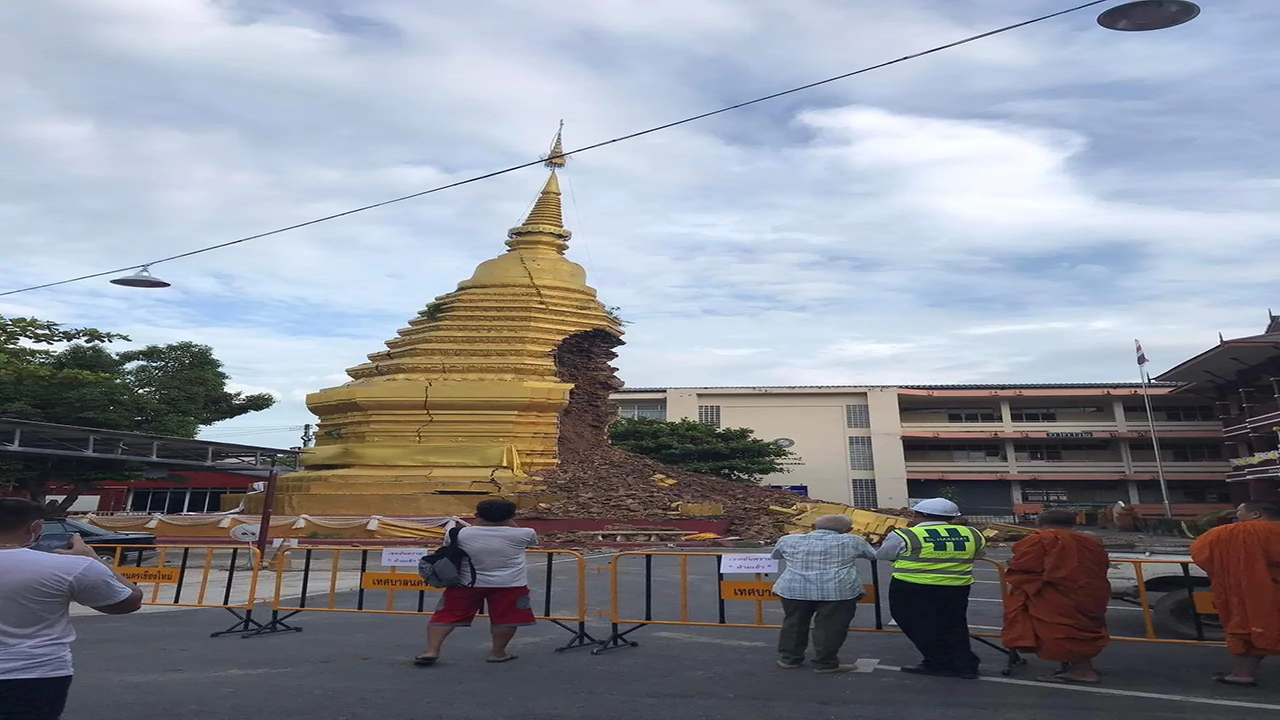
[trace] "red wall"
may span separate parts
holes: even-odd
[[[127,510],[128,493],[130,489],[173,489],[196,488],[242,488],[247,491],[252,483],[264,479],[229,473],[212,471],[182,471],[172,473],[170,477],[154,480],[142,480],[133,482],[103,483],[97,484],[95,493],[100,497],[98,511],[115,512]],[[50,493],[56,495],[66,492],[57,486],[51,486]]]

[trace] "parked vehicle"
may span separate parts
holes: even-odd
[[[1113,598],[1140,605],[1140,591],[1134,564],[1122,560],[1171,560],[1186,564],[1162,563],[1142,563],[1143,581],[1157,632],[1183,639],[1197,639],[1197,615],[1204,640],[1221,640],[1224,636],[1218,616],[1213,614],[1198,613],[1188,587],[1194,592],[1208,590],[1210,583],[1206,573],[1185,554],[1129,553],[1112,553],[1109,574]]]
[[[119,563],[123,564],[153,555],[156,538],[155,534],[138,532],[116,532],[71,519],[62,518],[45,520],[42,536],[65,534],[79,534],[87,545],[95,549],[100,557],[115,560],[117,556],[117,546],[125,546],[120,550]],[[141,546],[136,551],[132,546]]]

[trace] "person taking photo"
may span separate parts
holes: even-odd
[[[45,513],[41,504],[18,498],[0,498],[0,720],[58,720],[62,715],[73,676],[71,645],[76,636],[70,621],[70,603],[75,602],[105,614],[122,615],[139,610],[144,595],[138,587],[108,567],[78,535],[72,535],[66,547],[46,552],[29,548],[42,538]]]

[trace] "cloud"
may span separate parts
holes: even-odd
[[[1169,366],[1227,335],[1257,333],[1274,298],[1271,265],[1280,189],[1271,137],[1275,103],[1261,88],[1280,54],[1271,39],[1280,26],[1267,0],[1236,0],[1178,29],[1150,34],[1105,33],[1083,12],[765,104],[576,156],[564,175],[572,257],[631,324],[617,364],[630,386],[1131,380],[1131,339],[1141,337],[1156,367]],[[447,183],[538,156],[563,117],[571,148],[916,51],[1059,8],[1048,0],[1011,5],[998,0],[731,2],[724,0],[432,4],[379,0],[359,4],[184,0],[49,0],[0,8],[0,222],[5,228],[0,287],[16,287],[138,263]],[[452,290],[480,262],[502,251],[505,231],[520,220],[542,183],[542,170],[532,169],[154,268],[173,288],[149,293],[92,281],[0,299],[0,311],[128,332],[138,344],[189,339],[213,345],[240,387],[280,396],[278,407],[216,429],[266,443],[297,444],[295,428],[311,420],[302,403],[306,393],[335,384],[434,297]]]

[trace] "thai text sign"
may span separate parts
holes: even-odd
[[[722,555],[720,559],[720,570],[721,574],[746,573],[775,573],[779,571],[779,561],[772,558],[770,554],[760,553],[752,553],[750,554],[730,554]]]
[[[440,589],[431,587],[416,574],[404,573],[392,573],[366,572],[361,575],[361,588],[367,590],[414,590],[419,591]]]
[[[385,567],[417,567],[421,558],[433,551],[423,548],[385,548],[381,554],[381,565]]]
[[[122,576],[135,583],[169,584],[177,583],[181,572],[179,568],[151,568],[129,567],[114,567],[113,569]]]
[[[779,600],[779,596],[773,593],[771,582],[722,582],[720,586],[721,598],[725,600],[753,600],[757,601],[774,600]]]

